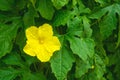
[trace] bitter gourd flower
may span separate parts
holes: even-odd
[[[55,51],[60,50],[60,46],[61,46],[59,39],[57,38],[59,37],[53,36],[53,33],[52,26],[48,24],[43,24],[43,25],[37,28],[36,26],[32,26],[25,30],[27,31],[25,32],[27,40],[26,43],[25,48],[24,46],[23,51],[27,54],[31,56],[36,56],[41,62],[45,62],[49,61],[51,57]]]

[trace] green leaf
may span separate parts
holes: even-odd
[[[115,31],[117,24],[116,26],[117,22],[116,13],[119,14],[120,14],[120,5],[118,4],[114,4],[112,5],[111,5],[100,10],[94,14],[91,15],[90,18],[95,19],[99,19],[104,15],[105,15],[101,21],[99,22],[100,32],[103,38],[104,39],[108,38],[112,33],[114,29]]]
[[[23,76],[22,80],[46,80],[45,76],[41,73],[39,73],[41,72],[37,73],[26,72],[22,74]]]
[[[23,0],[18,0],[20,1],[16,0],[14,1],[15,5],[15,9],[17,10],[21,10],[25,8],[24,7],[26,6],[27,1]],[[23,12],[24,12],[24,11],[23,10]],[[21,13],[22,13],[22,12],[21,11]]]
[[[76,78],[79,78],[89,72],[88,71],[90,68],[91,70],[92,63],[91,65],[89,61],[90,61],[90,59],[87,61],[85,62],[79,59],[76,61],[76,68],[75,72],[76,70],[75,74]]]
[[[64,46],[62,46],[61,50],[55,53],[54,52],[54,56],[51,58],[50,64],[51,63],[52,72],[54,73],[57,79],[58,80],[64,80],[67,76],[68,71],[71,69],[72,65],[73,61],[74,63],[74,58],[71,51],[67,48]]]
[[[90,20],[85,16],[83,16],[83,21],[84,29],[84,33],[85,37],[91,37],[92,35],[92,29],[90,27],[90,22],[89,24]]]
[[[37,11],[36,11],[32,5],[29,5],[28,8],[28,12],[25,13],[23,17],[24,24],[26,28],[31,26],[35,25],[35,21],[34,18],[37,17],[38,17]]]
[[[35,8],[36,0],[30,0],[30,1]]]
[[[88,38],[89,39],[85,39],[81,38],[81,39],[76,37],[68,36],[67,37],[67,38],[70,43],[70,48],[72,49],[73,53],[78,55],[83,61],[86,61],[88,57],[92,58],[94,54],[94,48],[95,44],[93,40]]]
[[[20,72],[12,68],[4,68],[2,69],[1,67],[0,72],[0,80],[14,80],[14,79],[18,74]]]
[[[111,35],[113,30],[115,30],[117,25],[115,24],[117,23],[116,20],[116,16],[114,12],[110,12],[107,16],[105,16],[104,20],[100,22],[99,26],[100,28],[100,32],[103,38],[103,39],[107,38]],[[109,25],[108,23],[109,21]]]
[[[54,9],[50,0],[39,0],[39,5],[37,9],[40,13],[42,17],[46,19],[51,20],[55,11],[54,10]]]
[[[82,19],[78,17],[77,17],[73,18],[73,19],[68,21],[67,24],[67,28],[68,26],[67,30],[67,34],[69,34],[71,36],[75,36],[82,37],[83,33],[83,26],[81,25],[82,23]]]
[[[86,13],[90,13],[92,11],[88,8],[87,8],[81,0],[78,0],[78,6],[79,4],[78,10],[79,14]],[[78,14],[77,13],[77,15],[78,15]]]
[[[105,65],[103,61],[100,56],[96,54],[95,57],[95,65],[96,63],[94,73],[95,73],[98,80],[100,80],[103,76],[105,72]],[[91,80],[92,80],[92,79],[91,78]]]
[[[98,54],[97,56],[97,52],[94,57],[94,65],[91,66],[95,66],[90,68],[92,69],[89,69],[89,70],[86,74],[82,76],[82,80],[106,80],[104,77],[105,70],[106,68],[104,63],[102,59]],[[89,61],[90,61],[90,60],[89,59]],[[81,80],[81,79],[80,78],[80,80]]]
[[[53,25],[59,27],[57,26],[63,25],[64,26],[68,21],[71,17],[72,15],[71,11],[65,10],[61,10],[59,11],[58,11],[53,19]]]
[[[1,36],[0,34],[0,42],[1,46],[0,51],[0,58],[4,56],[5,54],[10,52],[12,48],[12,44],[10,39],[6,36]]]
[[[51,0],[53,4],[56,8],[56,9],[60,9],[64,6],[70,1],[68,0]]]
[[[77,17],[73,18],[73,19],[68,21],[67,23],[67,27],[68,27],[67,31],[72,34],[73,33],[79,31],[83,31],[83,27],[81,27],[82,25],[81,26],[82,22],[82,19],[78,17]]]
[[[106,0],[95,0],[98,4],[99,2],[101,6],[105,5],[106,4]]]
[[[35,57],[30,56],[24,53],[23,54],[22,56],[24,57],[25,61],[25,62],[29,67],[32,63],[39,62],[39,60]]]
[[[106,9],[108,8],[103,8],[105,9],[100,9],[99,11],[95,12],[89,16],[90,18],[95,19],[99,19],[106,14],[108,10]]]
[[[118,38],[116,46],[116,49],[120,44],[120,24],[119,22],[118,28]],[[119,20],[120,22],[120,14],[119,16]]]
[[[1,46],[0,51],[0,58],[3,57],[3,56],[11,51],[12,47],[13,43],[12,45],[12,39],[13,41],[15,37],[18,29],[20,26],[20,20],[18,19],[19,20],[15,19],[15,21],[14,21],[10,24],[9,25],[3,24],[0,23],[0,42]]]
[[[21,58],[19,54],[15,52],[11,52],[11,53],[2,58],[2,60],[5,64],[10,65],[15,65],[23,67],[24,66],[23,62],[24,63]]]
[[[23,28],[21,28],[16,37],[16,42],[15,42],[19,47],[21,52],[23,52],[23,47],[24,47],[26,42],[25,31]]]
[[[14,1],[15,0],[0,0],[0,10],[7,11],[8,10],[12,10],[13,9]]]

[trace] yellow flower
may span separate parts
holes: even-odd
[[[27,39],[26,44],[23,50],[25,53],[31,56],[37,56],[37,57],[41,62],[45,62],[49,61],[51,57],[55,51],[60,50],[60,47],[61,45],[57,37],[52,35],[54,34],[53,33],[52,26],[48,24],[44,24],[38,28],[34,26],[29,27],[31,28],[26,29],[26,35]]]

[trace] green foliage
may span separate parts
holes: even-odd
[[[1,0],[0,3],[0,10],[1,10],[5,11],[12,10],[14,3],[15,0],[10,0],[4,1],[6,0]]]
[[[71,11],[63,10],[61,11],[56,12],[56,14],[54,18],[53,19],[53,24],[54,26],[58,26],[63,25],[64,26],[70,18],[72,16]]]
[[[120,4],[119,0],[18,0],[0,0],[0,80],[120,80],[120,63],[119,65],[120,57]],[[49,62],[44,63],[39,61],[36,57],[34,57],[27,55],[23,52],[23,47],[25,46],[26,40],[25,31],[27,27],[34,26],[39,26],[45,23],[48,23],[52,25],[54,33],[59,39],[61,43],[61,49],[55,52],[51,58]]]
[[[38,10],[43,18],[50,20],[52,19],[54,13],[54,9],[52,4],[50,0],[39,0],[38,4],[39,2],[38,9]]]
[[[51,62],[50,60],[52,70],[55,75],[57,79],[58,80],[62,80],[66,78],[68,71],[71,69],[72,65],[73,61],[74,63],[74,58],[72,53],[73,52],[69,50],[64,44],[64,40],[63,39],[62,44],[63,44],[61,50],[60,51],[55,53],[55,54],[51,60]]]
[[[57,8],[55,9],[60,9],[64,6],[70,1],[68,0],[50,0],[54,3],[52,4]]]
[[[12,68],[8,68],[4,69],[0,69],[0,79],[3,80],[12,80],[16,77],[19,72],[20,71],[17,71]]]
[[[94,19],[100,19],[104,14],[105,16],[104,15],[103,20],[99,22],[100,32],[102,34],[103,38],[105,38],[109,37],[112,33],[113,30],[116,29],[117,23],[116,16],[116,12],[119,16],[120,12],[119,13],[120,9],[120,5],[116,4],[112,4],[114,5],[111,5],[107,7],[106,7],[92,15],[91,18]],[[109,25],[108,23],[109,21]]]
[[[94,53],[94,41],[90,39],[82,39],[81,37],[81,39],[73,37],[68,37],[70,38],[67,37],[70,42],[70,46],[73,52],[74,53],[78,55],[83,61],[86,61],[88,57],[93,57]]]
[[[11,51],[13,43],[12,40],[14,40],[15,36],[16,36],[17,30],[20,26],[20,21],[16,19],[16,21],[14,21],[14,19],[7,22],[9,23],[11,21],[11,23],[10,24],[7,24],[1,23],[0,26],[0,42],[1,46],[0,51],[0,57],[2,57]],[[7,23],[6,21],[5,23]]]

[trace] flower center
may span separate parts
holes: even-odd
[[[44,43],[44,39],[43,38],[39,38],[39,43],[42,44]]]
[[[43,44],[45,42],[42,40],[40,40],[40,43]]]

